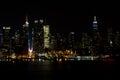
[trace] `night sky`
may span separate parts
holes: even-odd
[[[119,9],[118,11],[119,7],[117,6],[111,7],[111,4],[107,4],[106,6],[106,3],[102,4],[98,2],[95,3],[97,4],[92,3],[92,4],[88,2],[89,3],[76,3],[78,2],[71,4],[72,3],[59,2],[59,1],[55,3],[51,3],[47,2],[48,3],[42,2],[21,2],[22,3],[18,4],[19,2],[14,4],[13,3],[8,5],[6,6],[8,7],[0,6],[0,26],[10,26],[19,27],[23,24],[24,24],[26,13],[31,21],[38,18],[44,18],[46,19],[46,23],[50,25],[53,30],[54,31],[59,32],[64,31],[78,31],[76,32],[83,31],[89,31],[92,25],[93,17],[95,15],[97,16],[98,24],[100,27],[100,28],[104,30],[105,29],[108,27],[112,27],[116,30],[119,30],[120,25],[119,22],[120,24],[119,18],[120,20]]]

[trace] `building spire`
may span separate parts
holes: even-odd
[[[26,14],[25,19],[25,21],[29,22],[28,21],[28,16]]]
[[[93,24],[95,24],[96,23],[97,25],[97,19],[95,15],[94,18]]]
[[[93,28],[97,29],[98,27],[96,16],[94,16],[93,24]]]
[[[94,16],[94,21],[96,21],[96,16]]]
[[[25,25],[28,27],[29,26],[28,17],[26,14],[25,21]]]

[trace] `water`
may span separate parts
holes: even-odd
[[[115,61],[111,62],[113,61],[106,62],[108,61],[70,61],[66,62],[61,62],[57,63],[51,62],[19,62],[21,63],[15,62],[16,63],[8,62],[0,62],[0,78],[6,80],[10,79],[11,80],[19,80],[17,79],[26,80],[58,80],[92,80],[110,80],[108,79],[114,80],[118,80],[119,72],[119,63]]]

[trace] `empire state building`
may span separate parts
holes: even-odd
[[[95,46],[95,47],[99,46],[100,42],[100,38],[101,40],[100,35],[98,28],[98,23],[96,17],[97,16],[94,16],[93,25],[92,24],[93,30],[93,46]]]
[[[93,29],[98,29],[98,23],[96,17],[97,16],[94,16],[93,25]]]

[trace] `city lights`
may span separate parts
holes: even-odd
[[[0,57],[3,58],[8,58],[7,61],[18,59],[18,60],[23,59],[23,61],[44,61],[46,60],[53,61],[55,60],[59,62],[65,61],[80,60],[96,60],[105,58],[109,58],[112,56],[120,55],[118,53],[114,54],[115,49],[112,48],[114,47],[117,51],[117,47],[119,50],[120,42],[119,44],[120,35],[119,37],[120,33],[117,31],[114,35],[116,36],[113,38],[112,28],[108,29],[108,32],[106,37],[103,37],[100,32],[98,23],[97,18],[96,16],[93,17],[93,21],[91,21],[92,25],[91,26],[92,30],[91,31],[92,34],[90,34],[86,32],[82,32],[81,38],[80,36],[79,38],[80,34],[78,34],[74,31],[70,31],[67,35],[67,33],[63,35],[64,34],[58,33],[50,33],[52,32],[51,29],[53,27],[47,24],[43,22],[46,22],[42,19],[35,19],[33,23],[27,20],[30,17],[26,16],[25,21],[21,29],[13,29],[15,28],[3,26],[1,30],[0,31],[0,39],[1,47],[3,47],[0,51]]]

